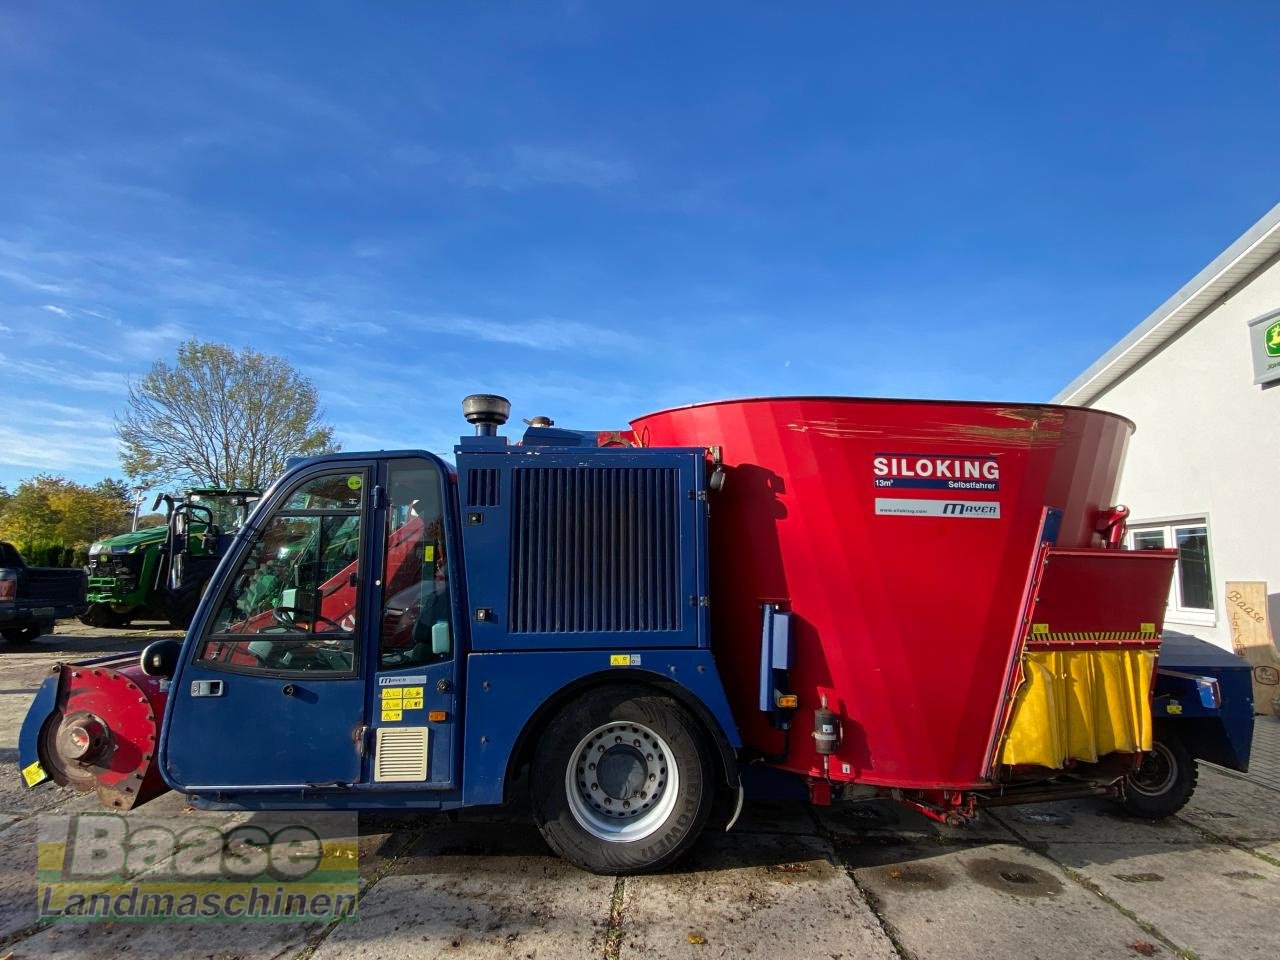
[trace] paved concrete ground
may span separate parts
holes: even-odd
[[[286,960],[431,957],[468,958],[754,957],[759,958],[1052,958],[1117,957],[1277,958],[1280,949],[1280,791],[1269,786],[1265,755],[1280,727],[1259,722],[1261,777],[1251,780],[1203,767],[1200,790],[1180,816],[1157,824],[1132,820],[1101,800],[1004,809],[963,830],[944,828],[895,805],[876,803],[817,810],[800,805],[751,804],[734,833],[706,837],[687,859],[666,874],[626,879],[586,875],[549,855],[535,829],[515,818],[361,817],[361,919],[340,924],[72,924],[34,925],[34,831],[37,812],[93,809],[92,801],[47,785],[29,793],[16,784],[15,733],[32,691],[52,660],[127,649],[145,638],[74,627],[25,649],[0,654],[0,957],[268,958]],[[193,812],[171,793],[144,808],[176,819],[224,823],[234,815]]]

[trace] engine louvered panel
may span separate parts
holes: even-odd
[[[681,497],[679,470],[662,467],[555,467],[518,469],[512,472],[513,515],[508,605],[511,633],[548,633],[673,631],[681,629],[679,534]]]
[[[500,475],[498,470],[490,468],[472,469],[468,474],[467,485],[467,505],[473,507],[492,507],[500,505]]]
[[[376,732],[374,767],[374,778],[376,782],[421,782],[427,779],[428,729],[423,727],[379,727]]]

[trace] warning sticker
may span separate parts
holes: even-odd
[[[624,666],[641,666],[641,656],[638,654],[615,654],[610,656],[610,665],[615,667]]]
[[[402,720],[402,710],[389,708],[388,706],[384,706],[381,711],[381,720],[385,722],[390,721],[398,721]]]
[[[49,779],[48,775],[44,770],[39,760],[23,768],[21,772],[25,783],[28,788],[33,787]]]

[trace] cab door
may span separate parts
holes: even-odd
[[[167,781],[188,793],[343,788],[361,781],[370,644],[377,628],[369,586],[373,563],[376,461],[336,461],[318,463],[288,480],[228,559],[215,596],[208,598],[184,647],[184,662],[173,680],[160,757]]]
[[[378,607],[375,680],[371,687],[370,719],[372,748],[367,780],[370,790],[402,789],[450,790],[457,785],[461,727],[456,597],[450,573],[454,539],[448,469],[427,454],[389,458],[381,463],[380,485],[385,492],[385,509],[379,513],[379,574],[374,585]]]

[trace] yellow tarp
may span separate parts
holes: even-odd
[[[1148,751],[1152,743],[1150,692],[1156,652],[1151,650],[1026,651],[1023,661],[1024,680],[1018,691],[1010,723],[999,753],[999,763],[1010,765],[1035,765],[1055,769],[1063,767],[1068,760],[1093,762],[1106,753]]]

